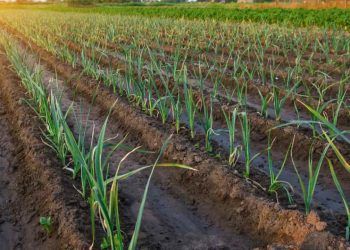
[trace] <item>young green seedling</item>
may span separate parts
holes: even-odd
[[[291,203],[293,202],[292,194],[294,190],[292,186],[289,182],[280,180],[280,176],[282,173],[285,167],[289,154],[290,151],[293,146],[294,142],[294,137],[292,142],[290,143],[286,153],[283,161],[277,173],[278,174],[276,174],[274,169],[271,150],[275,139],[271,142],[271,133],[269,133],[268,142],[267,154],[268,158],[268,167],[269,171],[270,183],[268,190],[268,192],[276,194],[277,201],[278,203],[278,190],[283,189],[286,193],[290,204]]]
[[[313,151],[314,149],[312,145],[309,150],[308,164],[308,168],[309,172],[307,184],[306,185],[300,174],[298,170],[294,161],[293,152],[293,147],[290,151],[290,154],[293,166],[297,175],[298,179],[301,189],[303,197],[305,208],[306,215],[310,213],[312,201],[314,194],[316,186],[320,171],[322,166],[328,150],[330,146],[330,144],[328,144],[324,149],[316,165],[317,166],[314,166],[313,157]]]
[[[241,150],[241,146],[235,146],[235,136],[236,122],[238,111],[236,107],[232,112],[233,113],[227,114],[223,109],[222,111],[224,115],[226,123],[228,128],[229,134],[229,164],[230,166],[234,166],[236,163],[240,156]]]
[[[340,195],[344,205],[347,217],[347,223],[345,237],[347,241],[349,241],[350,235],[350,211],[349,204],[346,198],[345,194],[341,185],[338,179],[336,174],[331,160],[327,158],[328,165],[333,179],[335,185]]]
[[[48,235],[50,235],[52,231],[53,228],[52,227],[53,225],[51,217],[50,216],[48,217],[40,217],[39,221],[40,225],[41,225]]]

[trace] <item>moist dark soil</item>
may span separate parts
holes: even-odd
[[[6,108],[0,99],[0,124],[1,128],[0,133],[0,169],[1,173],[0,178],[0,241],[5,249],[13,249],[22,247],[22,243],[21,226],[16,217],[14,211],[19,209],[16,202],[20,201],[19,196],[21,195],[17,193],[15,182],[16,182],[18,175],[17,170],[21,164],[21,158],[23,157],[21,154],[22,149],[16,145],[16,141],[11,135],[11,127],[8,121],[8,114]],[[33,227],[38,231],[38,225]],[[16,211],[17,215],[20,211]]]

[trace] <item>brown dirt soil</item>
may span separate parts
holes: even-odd
[[[73,187],[74,181],[62,171],[62,167],[54,153],[42,140],[41,124],[35,113],[23,100],[26,96],[25,92],[20,86],[20,82],[16,75],[9,68],[9,64],[2,51],[0,57],[0,86],[1,90],[0,97],[1,134],[0,139],[0,166],[2,173],[0,179],[0,229],[1,249],[88,249],[90,244],[90,231],[88,206]],[[48,237],[39,224],[40,216],[51,216],[53,223],[53,231]]]
[[[325,224],[319,220],[315,213],[311,213],[307,218],[298,211],[287,210],[272,202],[268,201],[260,191],[227,169],[222,167],[222,163],[208,156],[200,150],[193,148],[193,144],[181,135],[175,135],[170,146],[165,155],[172,161],[180,161],[193,166],[199,170],[198,172],[178,171],[167,171],[161,181],[172,183],[169,192],[185,194],[186,198],[198,206],[198,211],[215,221],[239,230],[243,233],[253,235],[255,239],[266,243],[285,244],[317,249],[328,246],[332,248],[344,248],[344,243],[328,233],[324,231]],[[163,129],[157,120],[146,116],[126,102],[123,98],[119,98],[113,109],[112,117],[122,123],[126,130],[138,137],[142,143],[152,150],[158,150],[171,129],[167,127]],[[66,80],[72,90],[88,98],[94,98],[97,105],[107,113],[115,101],[115,96],[102,86],[97,90],[98,83],[91,79],[84,77],[78,72],[69,66],[59,61],[53,56],[35,45],[31,44],[32,49],[39,55],[41,59],[50,70],[55,71]]]

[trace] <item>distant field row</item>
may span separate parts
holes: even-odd
[[[349,30],[350,26],[350,9],[325,9],[321,10],[301,9],[266,8],[262,9],[250,8],[240,8],[235,4],[210,4],[196,3],[194,4],[159,4],[144,6],[146,5],[134,4],[106,6],[83,7],[79,8],[62,5],[43,5],[29,6],[33,8],[41,9],[64,12],[74,12],[99,13],[125,15],[139,15],[153,17],[182,18],[191,19],[210,19],[224,21],[246,21],[272,23],[280,23],[299,27],[312,26],[316,26],[328,28],[337,28]],[[25,5],[20,8],[29,8]]]

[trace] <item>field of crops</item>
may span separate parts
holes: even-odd
[[[350,27],[350,8],[343,9],[337,8],[326,8],[323,3],[315,4],[317,8],[308,7],[308,0],[304,6],[302,3],[293,8],[293,4],[283,3],[276,5],[274,3],[252,4],[241,4],[233,3],[227,4],[198,2],[200,3],[168,3],[164,2],[146,3],[134,2],[136,3],[88,5],[81,8],[69,6],[64,4],[44,5],[40,4],[32,5],[1,5],[0,8],[31,9],[60,12],[87,13],[98,13],[112,15],[133,15],[147,17],[180,18],[195,20],[210,20],[242,22],[251,22],[288,25],[295,27],[302,27],[315,26],[325,28],[335,28],[349,31]]]
[[[301,28],[263,23],[236,23],[211,20],[195,20],[89,13],[7,9],[0,11],[0,105],[0,168],[4,174],[0,176],[0,241],[6,248],[45,249],[87,249],[91,246],[100,249],[347,249],[350,235],[350,146],[350,94],[350,37],[346,31],[317,28]]]

